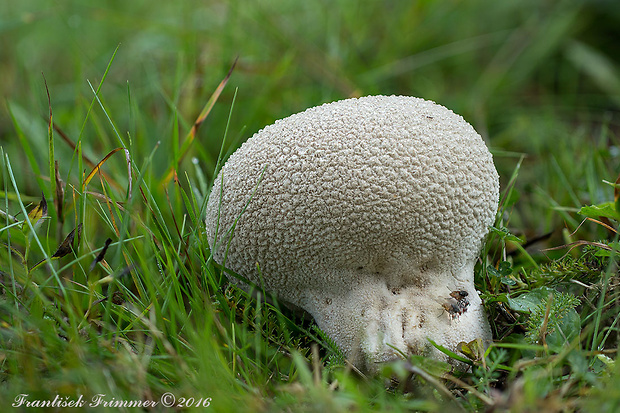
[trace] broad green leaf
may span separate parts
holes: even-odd
[[[488,273],[495,277],[499,278],[501,282],[507,285],[512,286],[516,285],[517,283],[515,279],[511,277],[513,271],[511,262],[506,261],[499,262],[498,269],[491,265],[488,265],[487,268]]]
[[[596,256],[601,257],[610,257],[620,252],[620,243],[618,242],[611,242],[607,244],[610,248],[613,248],[611,250],[600,248],[595,254]]]
[[[529,293],[522,294],[515,298],[508,297],[508,304],[511,309],[515,311],[524,312],[532,312],[535,307],[547,300],[550,294],[553,294],[554,290],[548,287],[544,286],[530,291]]]
[[[546,342],[551,350],[558,353],[561,352],[564,347],[569,345],[580,333],[581,320],[578,314],[574,308],[571,308],[558,322],[553,330],[546,338]]]
[[[620,221],[620,213],[616,209],[615,202],[610,202],[606,203],[596,205],[585,206],[580,209],[579,214],[587,217],[597,219],[600,217],[604,217]]]
[[[467,343],[465,342],[461,342],[457,345],[457,349],[462,353],[472,360],[479,361],[483,358],[485,350],[484,345],[481,339],[477,337],[477,339],[471,341]]]

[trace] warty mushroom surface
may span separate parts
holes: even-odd
[[[381,363],[400,357],[394,347],[406,354],[425,354],[444,360],[448,358],[430,344],[429,339],[454,351],[458,343],[480,338],[487,344],[492,337],[479,295],[474,286],[474,265],[489,227],[494,221],[499,199],[499,180],[491,155],[482,138],[462,117],[431,101],[405,96],[370,96],[324,104],[279,120],[258,132],[231,155],[216,178],[207,205],[206,223],[207,237],[215,261],[282,299],[309,312],[322,330],[330,336],[351,362],[364,371],[376,371]]]

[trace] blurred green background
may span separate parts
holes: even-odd
[[[306,364],[310,346],[307,331],[292,327],[259,300],[249,302],[231,288],[209,260],[199,214],[225,135],[224,154],[228,154],[265,125],[312,106],[349,97],[376,94],[406,94],[433,100],[459,113],[476,128],[490,146],[501,178],[502,192],[515,185],[499,224],[530,241],[548,234],[525,253],[515,252],[504,230],[492,263],[508,264],[508,272],[526,281],[519,289],[595,276],[584,297],[581,337],[587,351],[617,348],[618,298],[613,264],[604,271],[585,253],[574,266],[532,270],[567,251],[540,251],[577,240],[593,241],[615,235],[593,222],[581,224],[580,206],[614,200],[614,189],[609,185],[620,173],[620,6],[617,0],[568,1],[419,0],[240,1],[2,0],[0,4],[0,151],[9,157],[0,162],[0,180],[5,191],[0,209],[18,217],[5,216],[0,261],[0,285],[12,283],[14,300],[0,300],[0,404],[23,392],[37,392],[40,398],[96,392],[128,398],[151,398],[173,389],[180,394],[212,397],[219,411],[238,411],[243,401],[256,403],[252,411],[296,407],[302,399],[319,411],[367,409],[399,411],[445,409],[425,402],[436,399],[437,392],[395,396],[383,378],[361,384],[334,370],[338,379],[317,383]],[[495,368],[474,370],[488,376],[474,378],[480,389],[515,411],[550,411],[539,400],[580,399],[594,386],[593,411],[599,411],[619,387],[618,365],[605,388],[599,378],[610,374],[602,368],[592,377],[593,354],[575,350],[569,363],[574,374],[567,382],[565,366],[553,353],[541,365],[517,366],[511,379],[492,375]],[[179,166],[178,152],[192,125],[236,60],[232,76]],[[78,223],[84,226],[76,255],[54,260],[64,280],[52,280],[54,266],[34,265],[38,260],[51,255]],[[88,194],[81,178],[111,151],[122,146],[129,148],[134,168],[133,200],[129,200],[127,168],[122,152],[107,159],[101,170],[109,176],[93,178]],[[50,201],[49,218],[32,234],[20,221],[27,214],[17,195],[26,203],[40,203],[42,190]],[[48,90],[54,125],[54,151],[61,179],[50,181]],[[492,312],[502,309],[503,279],[493,276],[497,289],[486,288]],[[115,241],[104,265],[86,269],[107,237]],[[176,167],[180,184],[160,184],[169,167]],[[52,188],[66,182],[64,210],[50,200],[60,199]],[[500,333],[512,331],[513,319],[493,317]],[[80,145],[84,155],[94,163],[82,162],[67,142]],[[507,363],[520,364],[526,352],[514,350]],[[507,353],[500,348],[491,358],[499,364]],[[120,291],[121,304],[103,300]],[[587,299],[603,292],[596,307]],[[471,411],[484,407],[468,398]],[[41,248],[30,241],[43,239]],[[55,290],[66,285],[68,293]]]
[[[136,159],[146,158],[160,141],[155,160],[168,163],[176,135],[184,136],[215,88],[238,56],[232,78],[199,133],[192,154],[207,171],[213,170],[230,112],[231,118],[226,149],[231,150],[262,127],[282,117],[325,102],[369,94],[406,94],[433,100],[464,116],[483,136],[493,151],[504,189],[520,158],[525,155],[516,184],[515,208],[510,220],[511,231],[531,237],[567,226],[573,231],[581,219],[573,214],[582,205],[610,200],[613,191],[600,180],[614,180],[618,172],[618,128],[620,120],[620,6],[613,0],[579,1],[455,1],[252,1],[136,1],[25,0],[1,2],[0,8],[0,93],[4,99],[0,117],[0,141],[14,164],[23,165],[18,186],[32,196],[39,192],[35,174],[28,165],[13,124],[18,123],[26,138],[42,150],[34,155],[46,172],[48,103],[43,77],[47,80],[55,122],[74,142],[81,139],[85,154],[97,161],[119,144],[101,109],[95,104],[92,118],[84,123],[93,95],[90,84],[96,89],[118,47],[100,94],[121,136],[132,136]],[[55,150],[65,177],[71,167],[72,149],[58,141]],[[191,157],[185,158],[185,168],[191,170]]]

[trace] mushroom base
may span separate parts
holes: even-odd
[[[408,355],[412,354],[428,356],[443,361],[452,361],[430,343],[428,339],[456,353],[458,343],[481,339],[486,347],[492,340],[491,330],[479,296],[472,285],[461,285],[452,281],[424,288],[414,287],[402,288],[396,292],[387,286],[384,281],[367,282],[343,295],[334,298],[325,296],[324,292],[307,301],[303,306],[310,312],[321,329],[327,333],[339,346],[350,361],[363,371],[375,372],[379,370],[382,363],[402,359],[401,353]],[[455,299],[450,293],[463,295],[462,301]],[[462,363],[453,363],[458,368],[467,367]],[[312,303],[323,303],[320,307]]]

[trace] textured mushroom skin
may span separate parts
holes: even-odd
[[[254,135],[231,155],[215,181],[208,203],[206,221],[207,236],[214,260],[283,299],[308,311],[353,363],[364,370],[375,370],[378,363],[399,357],[392,346],[408,354],[427,354],[443,360],[447,356],[430,346],[428,338],[454,351],[458,343],[475,339],[492,340],[489,325],[473,283],[473,268],[488,228],[493,223],[498,204],[499,184],[492,157],[481,137],[462,117],[430,101],[406,96],[370,96],[324,104],[275,122]],[[441,305],[453,290],[466,290],[470,305],[462,315],[451,316]]]

